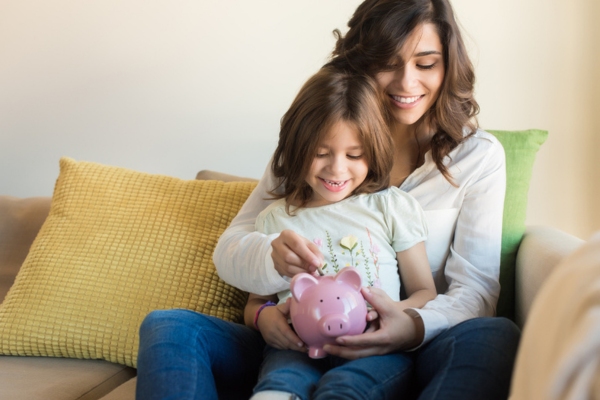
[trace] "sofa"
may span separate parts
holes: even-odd
[[[0,372],[0,399],[135,399],[137,340],[134,333],[143,317],[150,309],[180,307],[193,309],[230,320],[240,320],[245,294],[219,280],[211,263],[212,250],[216,241],[255,185],[254,180],[207,170],[200,171],[194,180],[186,181],[64,158],[60,161],[61,171],[52,197],[17,198],[5,195],[0,196],[0,302]],[[503,306],[498,312],[511,318],[520,326],[525,325],[531,304],[543,282],[560,260],[583,243],[581,239],[554,228],[542,226],[524,226],[525,201],[518,212],[505,205],[505,230],[513,236],[509,255],[504,246],[510,236],[503,236]],[[508,170],[523,172],[521,166],[507,164],[508,180],[525,181],[525,200],[530,175],[514,177]],[[521,230],[506,226],[511,213],[523,214]],[[214,224],[214,230],[190,233],[190,226],[202,227]],[[182,265],[175,272],[162,270],[166,264]],[[166,294],[173,286],[186,286],[185,291]],[[133,230],[135,242],[129,245],[128,236]],[[165,212],[174,208],[185,209],[180,213]],[[517,152],[514,159],[522,160],[524,154]],[[509,163],[508,141],[504,141]],[[161,260],[158,266],[151,265],[155,259]],[[124,296],[131,291],[133,299]]]

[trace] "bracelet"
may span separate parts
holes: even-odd
[[[263,309],[269,306],[276,306],[276,304],[275,303],[271,301],[267,301],[265,304],[261,305],[259,309],[256,312],[254,320],[254,325],[257,330],[259,330],[258,326],[257,324],[260,313],[264,310]]]

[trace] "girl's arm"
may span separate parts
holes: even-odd
[[[289,288],[289,282],[282,276],[292,276],[299,272],[312,272],[320,265],[321,255],[317,247],[309,241],[290,231],[281,235],[277,234],[267,235],[257,232],[255,226],[257,215],[272,202],[268,191],[276,185],[269,167],[265,173],[255,189],[249,197],[229,226],[223,233],[218,242],[213,255],[213,260],[219,275],[226,282],[245,291],[266,295]]]
[[[264,306],[269,300],[275,303],[279,300],[276,295],[268,296],[261,296],[256,294],[250,293],[244,312],[244,321],[247,326],[253,329],[258,329],[263,337],[266,343],[278,349],[288,349],[300,351],[308,351],[301,339],[297,336],[288,323],[289,309],[289,302],[275,306]]]
[[[258,295],[250,292],[244,311],[244,321],[245,325],[253,329],[257,329],[257,326],[255,326],[255,319],[258,326],[258,319],[256,318],[256,314],[263,305],[270,301],[277,304],[278,299],[276,295],[264,296]],[[259,315],[262,316],[262,312],[268,307],[265,307],[260,313]]]
[[[426,252],[424,242],[420,242],[406,250],[397,253],[397,257],[402,285],[405,289],[408,298],[400,302],[402,309],[411,308],[421,308],[429,301],[435,298],[437,294]]]

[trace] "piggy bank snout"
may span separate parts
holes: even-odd
[[[328,315],[320,319],[319,324],[319,329],[321,333],[325,336],[331,337],[335,337],[340,336],[345,334],[349,331],[350,327],[350,320],[346,315],[342,314],[334,314]]]

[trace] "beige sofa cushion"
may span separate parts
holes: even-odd
[[[105,396],[100,399],[103,400],[136,400],[136,390],[137,378],[132,378]]]
[[[256,182],[257,180],[253,178],[242,177],[211,170],[202,170],[197,173],[196,178],[198,180],[216,180],[226,182]]]
[[[80,400],[97,399],[112,391],[135,376],[135,369],[99,360],[60,359],[44,357],[19,357],[1,356],[0,361],[0,399],[7,399],[16,400],[20,399],[35,400]],[[127,398],[131,400],[135,399],[135,389],[133,395]]]
[[[5,296],[28,253],[31,245],[49,212],[51,201],[50,197],[35,197],[23,199],[9,196],[0,196],[0,304]]]
[[[528,226],[518,251],[516,263],[516,322],[519,326],[523,327],[528,316],[533,302],[543,284],[562,259],[584,244],[583,240],[558,229],[545,226]]]

